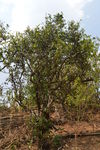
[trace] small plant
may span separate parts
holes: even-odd
[[[62,144],[62,136],[60,135],[56,135],[53,140],[53,145],[54,149],[55,149],[59,148]]]
[[[15,144],[12,144],[11,146],[11,150],[17,150],[15,148]]]

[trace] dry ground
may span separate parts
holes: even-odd
[[[62,125],[60,124],[55,126],[56,128],[56,132],[54,129],[52,132],[53,135],[60,135],[65,136],[65,143],[61,149],[64,150],[100,150],[100,135],[96,136],[78,137],[76,136],[84,134],[88,134],[96,132],[100,134],[100,113],[96,113],[89,122],[85,121],[78,122],[72,121],[68,121],[62,124]],[[9,122],[9,119],[5,121],[6,126],[0,126],[0,150],[33,150],[37,150],[37,145],[36,143],[32,144],[30,143],[31,139],[31,133],[27,127],[27,123],[28,113],[27,115],[23,113],[24,114],[18,115],[20,114],[13,114],[11,118],[10,119],[11,122]],[[75,135],[75,139],[71,138],[66,138],[69,134]],[[2,116],[2,115],[1,115],[0,120],[1,122]],[[14,149],[14,145],[16,145],[15,148],[16,149]],[[12,117],[12,121],[11,119]],[[17,122],[17,126],[16,124]],[[18,117],[19,116],[21,117]],[[12,122],[14,123],[11,123]]]

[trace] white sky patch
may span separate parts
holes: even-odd
[[[17,31],[23,31],[28,25],[32,27],[42,23],[44,20],[45,16],[49,13],[53,15],[59,12],[63,12],[66,20],[72,20],[70,19],[78,20],[82,19],[85,15],[84,8],[85,7],[87,3],[91,2],[93,0],[0,0],[0,17],[4,15],[6,19],[4,21],[8,20],[7,24],[8,22],[10,25],[12,30]],[[8,15],[8,11],[10,12],[10,16]],[[2,10],[1,8],[2,5]]]

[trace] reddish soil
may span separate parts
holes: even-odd
[[[87,133],[91,133],[96,132],[100,134],[100,113],[97,113],[96,115],[95,113],[91,120],[87,122],[85,121],[78,122],[73,121],[69,121],[60,125],[56,125],[56,132],[54,129],[52,132],[53,135],[58,135],[58,134],[66,137],[66,135],[73,134],[75,134],[75,139],[66,139],[65,137],[65,143],[63,147],[60,149],[65,150],[100,150],[100,136],[94,137],[96,136],[82,137],[78,137],[76,136],[82,134]],[[11,150],[12,147],[12,150],[15,144],[15,150],[37,150],[37,145],[36,143],[31,146],[30,140],[31,142],[31,133],[28,129],[23,119],[23,123],[20,124],[16,126],[13,126],[13,128],[5,128],[5,130],[0,129],[0,150]],[[24,118],[26,118],[25,115],[26,114],[23,114]],[[2,118],[1,116],[0,119]],[[16,116],[15,114],[14,116]],[[28,115],[27,116],[28,118]],[[17,120],[17,117],[16,118]]]

